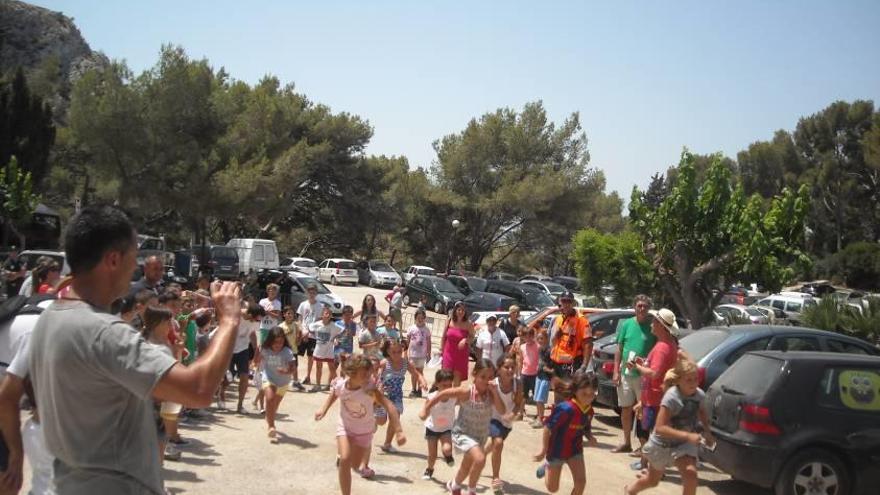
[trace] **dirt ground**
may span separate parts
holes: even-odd
[[[206,417],[181,425],[181,435],[191,443],[182,447],[183,457],[179,462],[166,462],[163,471],[169,493],[208,494],[339,494],[335,462],[335,430],[338,402],[323,421],[315,422],[314,413],[326,399],[328,393],[288,393],[281,404],[277,426],[282,439],[274,446],[268,442],[265,420],[250,405],[256,391],[249,388],[246,405],[251,414],[242,416],[229,411],[206,410]],[[377,448],[384,437],[384,428],[377,432],[371,465],[378,475],[370,481],[354,476],[352,493],[368,495],[394,492],[434,494],[445,493],[444,483],[453,475],[455,468],[438,461],[435,467],[435,480],[421,480],[426,463],[427,447],[423,436],[424,426],[416,416],[423,400],[405,398],[402,420],[408,442],[395,454],[384,454]],[[635,478],[629,467],[632,457],[609,452],[621,439],[618,417],[612,410],[598,408],[593,428],[600,446],[586,450],[587,494],[621,493],[624,486]],[[536,462],[531,460],[540,443],[540,430],[532,429],[526,422],[517,422],[505,445],[501,476],[507,483],[505,494],[546,494],[543,482],[535,477]],[[770,494],[737,481],[705,464],[701,469],[698,493],[727,495]],[[364,288],[330,287],[357,308],[365,292],[373,292],[381,302],[385,291]],[[648,492],[662,495],[681,493],[677,474],[670,471],[658,487]],[[491,472],[488,461],[479,485],[479,493],[490,493]],[[572,485],[568,473],[564,472],[559,493],[569,493]],[[231,387],[227,396],[227,407],[235,407],[236,388]],[[304,376],[305,364],[303,359],[299,367],[300,376]],[[411,389],[408,376],[404,390],[407,395]],[[427,369],[429,383],[435,370]],[[439,342],[439,335],[434,335],[435,347]],[[456,452],[456,467],[460,458]]]

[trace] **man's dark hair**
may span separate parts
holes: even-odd
[[[253,318],[256,317],[262,317],[266,315],[264,308],[256,304],[249,304],[247,310],[247,314]]]
[[[180,295],[176,291],[170,290],[165,292],[158,296],[158,304],[163,305],[169,302],[176,301],[180,300]]]
[[[71,218],[64,236],[64,247],[67,260],[72,274],[76,275],[94,269],[106,253],[110,251],[125,251],[135,244],[135,228],[126,215],[119,209],[109,206],[96,206],[85,208]]]
[[[154,298],[158,298],[155,292],[149,289],[141,289],[135,293],[134,298],[136,304],[140,304],[146,306],[149,301]]]

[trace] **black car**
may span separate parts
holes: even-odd
[[[464,294],[467,295],[473,292],[483,292],[486,290],[487,280],[482,278],[473,276],[450,275],[446,278]]]
[[[236,249],[223,245],[204,245],[200,246],[193,246],[190,250],[193,256],[197,258],[200,272],[211,274],[213,277],[225,280],[231,280],[239,278],[239,258]]]
[[[497,311],[506,312],[511,305],[517,304],[516,300],[510,297],[500,294],[485,292],[481,292],[473,291],[462,300],[470,313],[477,311]]]
[[[522,283],[504,280],[488,279],[485,291],[504,295],[515,299],[521,310],[528,311],[539,311],[544,308],[555,306],[554,302],[550,296],[541,290]]]
[[[759,351],[746,354],[723,374],[709,390],[704,403],[716,441],[714,449],[701,449],[701,459],[713,464],[736,479],[774,490],[776,495],[831,494],[876,494],[880,483],[880,357],[810,352]]]
[[[518,281],[518,277],[512,274],[504,272],[493,272],[486,276],[486,280],[495,280],[514,281]]]
[[[403,300],[404,306],[420,303],[422,295],[427,295],[427,307],[438,313],[443,314],[457,302],[464,299],[464,295],[452,284],[444,278],[435,276],[421,275],[411,279],[406,285]]]
[[[580,282],[578,278],[569,276],[554,276],[551,280],[562,285],[571,291],[576,291],[580,290]]]

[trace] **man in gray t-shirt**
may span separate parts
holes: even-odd
[[[56,459],[53,472],[58,494],[164,494],[152,404],[153,400],[174,402],[195,408],[208,406],[230,361],[239,320],[240,290],[236,284],[214,282],[212,296],[219,323],[214,339],[197,361],[186,367],[176,365],[176,361],[145,340],[123,320],[108,313],[113,301],[127,293],[137,257],[135,230],[125,214],[113,207],[86,207],[70,220],[65,237],[65,251],[73,277],[70,289],[40,315],[30,338],[29,369],[47,448]],[[4,379],[0,388],[0,417],[9,449],[9,465],[5,476],[20,488],[22,464],[18,401],[23,391],[21,381]]]

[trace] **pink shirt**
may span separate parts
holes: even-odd
[[[524,343],[520,345],[521,354],[522,356],[522,364],[521,373],[522,375],[533,376],[537,375],[538,371],[539,351],[539,345],[534,340],[529,343]]]
[[[373,434],[376,429],[375,418],[373,412],[374,399],[372,393],[376,386],[371,381],[358,389],[352,390],[347,387],[348,378],[335,380],[331,388],[340,402],[339,417],[337,425],[337,436]]]

